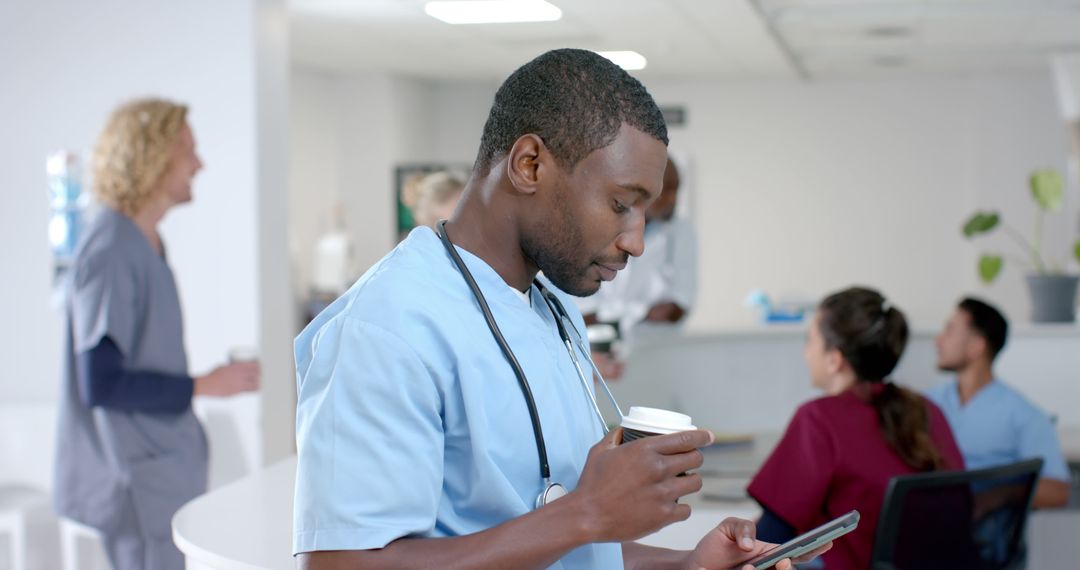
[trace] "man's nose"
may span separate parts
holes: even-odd
[[[632,227],[628,228],[617,237],[616,242],[617,248],[631,256],[636,257],[642,255],[644,248],[644,216],[636,216],[640,219],[634,223]]]

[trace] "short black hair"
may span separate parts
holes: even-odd
[[[591,152],[612,144],[624,122],[668,145],[666,124],[656,103],[642,84],[612,62],[592,51],[576,49],[559,49],[544,53],[513,72],[498,89],[482,135],[480,147],[474,167],[474,173],[485,175],[497,161],[507,154],[516,140],[527,134],[535,134],[541,138],[561,168],[570,169]]]
[[[993,361],[1006,344],[1008,332],[1008,325],[1007,321],[1000,311],[991,305],[979,299],[969,297],[963,299],[958,305],[958,309],[962,310],[970,316],[970,323],[972,328],[987,341],[991,361]]]

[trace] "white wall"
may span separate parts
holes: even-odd
[[[341,202],[341,154],[343,150],[339,134],[339,112],[336,86],[333,77],[313,70],[294,68],[291,75],[289,161],[289,208],[293,213],[290,230],[290,248],[294,274],[299,281],[297,291],[301,295],[307,292],[309,285],[306,280],[312,275],[312,251],[319,234],[332,224],[335,209]]]
[[[256,342],[255,251],[253,206],[255,199],[254,86],[250,4],[204,1],[166,9],[135,1],[113,0],[105,5],[57,0],[52,2],[4,3],[0,17],[8,29],[0,37],[5,88],[0,91],[0,107],[7,136],[0,140],[0,159],[6,164],[0,173],[5,207],[0,208],[3,256],[7,264],[23,270],[5,280],[3,297],[12,326],[0,331],[0,344],[7,370],[0,378],[0,389],[14,396],[52,397],[59,392],[60,321],[49,307],[51,261],[44,232],[48,214],[43,159],[56,148],[90,150],[111,108],[129,98],[156,93],[189,104],[190,119],[206,169],[195,179],[193,204],[173,211],[165,220],[162,231],[184,303],[187,345],[193,369],[203,369],[224,358],[228,344]],[[201,231],[210,228],[229,228],[227,233]],[[188,34],[198,34],[201,40],[193,43]]]
[[[935,79],[832,83],[807,85],[790,83],[725,85],[703,83],[661,84],[652,87],[659,101],[684,103],[689,109],[689,127],[673,130],[672,141],[696,158],[697,223],[711,231],[702,233],[702,296],[691,326],[698,329],[749,321],[751,315],[738,304],[749,288],[762,287],[771,292],[795,291],[814,297],[856,281],[881,287],[920,326],[936,325],[961,291],[979,290],[975,277],[976,250],[960,238],[959,226],[976,206],[1001,208],[1009,221],[1024,229],[1031,215],[1025,177],[1033,167],[1065,165],[1066,145],[1048,73],[1028,76],[978,79]],[[982,291],[1020,320],[1028,311],[1019,272],[1009,268],[998,286]],[[1065,234],[1066,219],[1061,220],[1061,239]]]
[[[494,95],[499,86],[498,82],[439,82],[434,87],[434,115],[432,139],[435,145],[434,153],[438,160],[444,162],[461,162],[471,166],[474,161],[479,147],[484,125],[494,99]]]
[[[975,266],[980,246],[1006,249],[1010,245],[998,235],[974,245],[961,238],[959,227],[975,208],[1000,208],[1008,221],[1022,231],[1030,231],[1033,209],[1027,193],[1027,174],[1035,167],[1065,167],[1068,147],[1048,72],[1009,76],[960,78],[930,77],[803,84],[798,82],[646,81],[659,103],[686,107],[689,124],[671,129],[672,148],[691,159],[695,209],[692,214],[701,234],[701,273],[699,306],[688,323],[691,330],[709,330],[750,324],[756,316],[740,304],[749,290],[760,287],[775,295],[794,294],[812,299],[854,282],[881,287],[919,327],[936,327],[960,295],[973,291],[999,303],[1016,320],[1027,320],[1029,309],[1021,271],[1009,265],[993,287],[983,287],[976,278]],[[429,98],[416,98],[411,112],[400,99],[387,106],[393,114],[428,115],[430,148],[388,152],[376,143],[401,135],[391,129],[391,120],[345,122],[340,155],[350,175],[366,181],[349,192],[351,224],[368,229],[358,231],[361,264],[375,260],[391,246],[386,239],[389,178],[395,160],[418,160],[426,149],[435,160],[472,164],[496,84],[487,82],[433,82]],[[1070,196],[1069,212],[1047,226],[1047,242],[1064,258],[1066,237],[1075,235],[1077,196]],[[370,81],[338,77],[329,81],[340,86]],[[345,97],[339,110],[348,114],[356,99]],[[293,74],[297,88],[309,82],[306,74]]]
[[[257,307],[258,337],[263,375],[257,411],[245,427],[245,432],[255,432],[257,449],[252,467],[274,462],[295,453],[295,369],[291,344],[299,321],[294,299],[296,280],[291,272],[289,257],[289,101],[289,27],[287,6],[285,0],[256,0],[250,22],[254,32],[256,147],[256,201],[257,231],[253,237],[257,244],[258,273]]]
[[[432,126],[438,119],[434,109],[432,85],[426,81],[375,73],[343,77],[294,65],[291,77],[291,90],[295,95],[291,107],[294,136],[290,141],[290,203],[294,237],[292,247],[295,267],[304,273],[299,277],[303,293],[308,290],[311,272],[310,261],[316,240],[329,227],[333,207],[339,203],[344,206],[346,227],[355,249],[354,264],[357,277],[396,244],[396,211],[393,193],[394,167],[405,163],[426,162],[436,159]]]
[[[53,402],[60,392],[61,318],[50,306],[52,264],[45,233],[48,214],[44,160],[55,149],[90,150],[110,110],[126,98],[157,94],[189,104],[190,120],[206,168],[194,181],[194,204],[172,211],[161,226],[170,261],[177,278],[185,317],[185,340],[192,372],[200,373],[225,360],[229,346],[259,344],[263,339],[260,303],[265,298],[259,271],[267,272],[265,246],[259,245],[259,223],[274,223],[283,236],[287,226],[283,219],[260,220],[277,199],[284,211],[285,188],[277,191],[258,173],[260,149],[256,124],[257,81],[269,76],[273,59],[257,54],[265,34],[256,34],[256,13],[283,2],[260,0],[224,3],[208,0],[161,4],[127,0],[112,0],[88,3],[69,0],[0,3],[0,121],[6,136],[0,138],[0,257],[7,268],[0,289],[6,324],[0,332],[0,400]],[[264,381],[292,384],[290,371],[270,367]],[[264,121],[261,127],[274,137],[282,134]],[[286,52],[277,50],[278,66],[284,66]],[[287,114],[281,109],[276,120],[283,125]],[[282,78],[278,90],[288,89]]]

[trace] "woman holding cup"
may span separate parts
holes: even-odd
[[[170,520],[179,507],[206,490],[208,451],[205,434],[191,407],[192,396],[229,396],[258,389],[260,372],[258,362],[226,364],[198,377],[188,373],[179,296],[158,227],[168,210],[192,200],[191,180],[202,167],[187,118],[187,107],[161,99],[143,99],[124,104],[113,113],[98,140],[94,160],[94,192],[102,207],[81,238],[67,284],[64,385],[59,422],[55,474],[55,505],[59,515],[98,529],[109,560],[115,569],[183,569],[184,559],[171,540]]]

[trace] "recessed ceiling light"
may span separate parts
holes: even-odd
[[[508,23],[555,21],[561,18],[562,12],[558,7],[543,0],[463,0],[461,1],[438,1],[426,2],[424,10],[428,15],[447,23],[458,24]]]
[[[645,68],[647,64],[646,58],[640,54],[634,51],[601,51],[597,53],[613,62],[625,70],[639,70]]]

